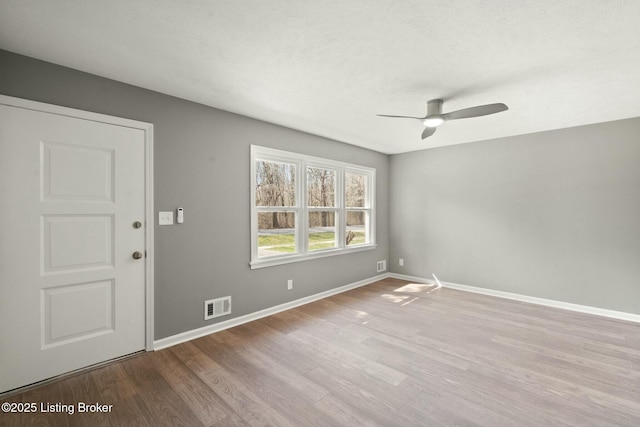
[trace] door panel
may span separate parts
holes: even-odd
[[[110,215],[57,215],[53,216],[43,215],[43,233],[42,238],[43,246],[41,250],[44,257],[43,274],[63,272],[78,269],[113,268],[113,251],[115,239],[114,216]],[[82,251],[76,250],[81,247]]]
[[[145,341],[145,259],[132,259],[132,252],[145,252],[145,228],[133,228],[135,220],[145,224],[144,130],[72,117],[0,105],[0,270],[0,392],[8,390],[144,349]]]
[[[87,147],[83,145],[65,144],[50,142],[42,142],[43,178],[43,200],[59,200],[70,199],[90,201],[113,201],[114,150],[91,147]]]
[[[41,315],[43,320],[43,348],[84,339],[88,339],[100,334],[114,332],[114,280],[104,280],[95,282],[73,284],[64,286],[50,287],[43,290],[43,302]]]

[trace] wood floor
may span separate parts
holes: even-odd
[[[37,388],[3,400],[7,402],[74,404],[75,413],[0,414],[0,425],[113,426],[390,426],[640,426],[640,324],[614,320],[448,289],[388,279],[282,313],[160,351],[149,353]],[[113,405],[110,413],[77,413],[78,402]]]

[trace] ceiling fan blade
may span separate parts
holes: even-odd
[[[437,128],[435,127],[425,127],[425,128],[422,134],[422,139],[424,139],[434,134]]]
[[[378,114],[376,115],[382,117],[401,118],[409,118],[414,119],[423,120],[427,117],[422,117],[406,116],[392,115]]]
[[[508,110],[508,108],[505,104],[501,103],[494,103],[496,104],[491,104],[467,108],[447,113],[442,115],[445,121],[448,120],[454,120],[459,119],[476,117],[481,116],[488,115]]]

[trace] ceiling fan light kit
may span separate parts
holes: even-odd
[[[444,122],[444,119],[441,117],[435,116],[437,117],[430,117],[425,119],[423,123],[426,127],[430,127],[434,128],[438,126]]]
[[[434,134],[437,127],[446,121],[459,119],[476,117],[493,114],[507,110],[509,109],[505,104],[501,103],[490,104],[463,109],[443,114],[442,112],[443,100],[441,99],[428,100],[426,107],[427,109],[425,117],[403,116],[378,114],[378,116],[396,118],[408,118],[421,120],[426,128],[422,134],[422,140]]]

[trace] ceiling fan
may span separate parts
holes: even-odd
[[[498,103],[479,106],[467,108],[447,113],[442,113],[443,99],[434,99],[428,101],[426,105],[426,115],[423,117],[405,116],[378,114],[378,116],[396,118],[408,118],[421,120],[426,128],[422,134],[422,140],[434,134],[438,126],[447,121],[488,115],[508,110],[508,107],[502,103]]]

